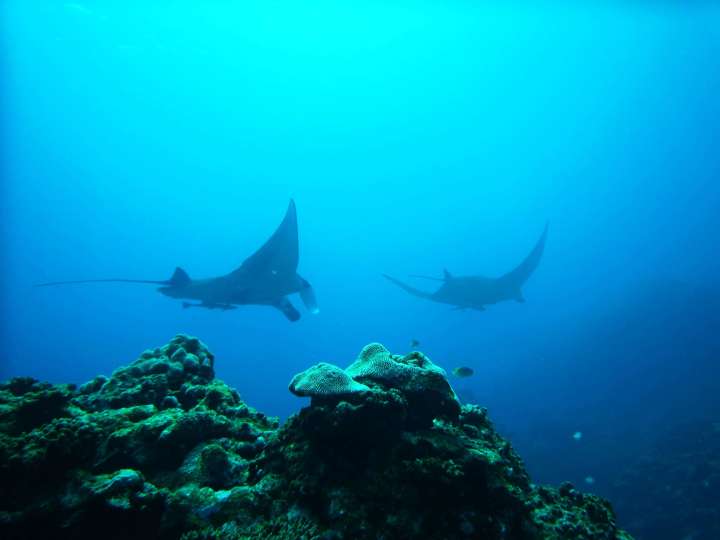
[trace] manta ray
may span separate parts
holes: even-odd
[[[513,270],[497,278],[490,278],[479,276],[454,276],[445,269],[443,278],[439,278],[420,276],[411,276],[443,282],[441,286],[434,292],[426,292],[415,288],[397,279],[385,274],[382,275],[396,285],[412,295],[433,301],[453,305],[457,309],[467,309],[484,310],[487,305],[509,300],[524,302],[522,287],[538,266],[544,250],[548,227],[546,224],[541,236],[528,256]]]
[[[159,284],[158,292],[173,298],[199,301],[197,303],[183,302],[183,308],[194,307],[225,310],[235,309],[239,305],[267,305],[277,308],[291,321],[298,321],[300,315],[287,296],[298,292],[307,309],[313,314],[319,311],[313,289],[309,282],[297,273],[299,258],[297,218],[295,203],[291,200],[283,220],[269,239],[236,269],[224,276],[201,279],[191,279],[186,271],[178,266],[168,280],[140,280],[119,278],[65,281],[42,283],[37,286],[49,286],[84,283],[114,282]]]

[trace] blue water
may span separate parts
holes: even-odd
[[[698,417],[720,418],[718,399],[720,167],[720,8],[713,2],[630,2],[548,5],[454,2],[50,2],[11,0],[3,4],[3,215],[2,378],[22,374],[52,381],[81,382],[131,361],[145,348],[161,345],[179,331],[201,337],[216,354],[216,375],[237,388],[247,402],[266,413],[286,417],[305,403],[286,391],[291,375],[320,360],[347,366],[365,343],[378,340],[396,352],[407,352],[412,341],[443,367],[472,366],[475,376],[454,384],[462,396],[485,405],[540,481],[597,479],[583,489],[606,491],[618,462],[641,452],[657,433]],[[249,306],[226,312],[182,308],[147,285],[107,284],[33,289],[42,281],[112,277],[165,280],[180,265],[194,278],[223,274],[235,268],[273,232],[292,196],[297,204],[300,235],[300,273],[314,285],[321,310],[315,317],[300,307],[302,320],[291,324],[273,308]],[[380,273],[441,275],[443,267],[456,274],[500,275],[515,266],[533,247],[546,220],[551,224],[544,258],[525,288],[526,304],[503,303],[482,312],[458,311],[412,297],[385,281]],[[413,281],[431,290],[433,282]]]

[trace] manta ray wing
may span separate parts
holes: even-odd
[[[244,302],[271,305],[278,309],[291,321],[298,321],[300,314],[287,297],[288,294],[299,293],[304,304],[311,313],[318,313],[318,307],[314,292],[309,282],[296,273],[299,260],[298,234],[297,217],[295,203],[291,199],[283,220],[269,239],[238,268],[230,274],[228,283],[231,288],[246,287],[249,296],[252,300]]]
[[[514,269],[499,278],[499,281],[504,281],[512,284],[519,289],[533,273],[537,267],[543,254],[548,230],[548,224],[546,224],[542,234],[530,254]]]
[[[283,220],[269,239],[254,253],[245,260],[240,267],[231,273],[229,277],[244,277],[250,275],[258,276],[269,273],[281,275],[294,274],[297,268],[299,259],[297,219],[295,203],[291,200]]]

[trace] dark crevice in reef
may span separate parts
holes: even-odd
[[[245,405],[237,392],[214,377],[212,353],[196,338],[177,336],[166,346],[145,352],[132,364],[77,388],[71,385],[51,385],[20,377],[0,385],[0,537],[11,539],[43,537],[82,539],[86,538],[235,539],[245,538],[336,539],[562,539],[619,540],[631,538],[615,526],[613,511],[606,501],[563,484],[559,489],[532,485],[518,455],[495,431],[484,409],[473,405],[460,406],[442,370],[417,351],[405,356],[392,355],[379,344],[368,345],[348,369],[321,363],[294,377],[289,389],[298,395],[312,396],[312,403],[282,425]]]

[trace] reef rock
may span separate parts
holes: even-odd
[[[214,378],[214,358],[198,339],[178,335],[166,346],[145,352],[132,364],[81,386],[51,385],[20,377],[0,386],[0,537],[11,539],[46,537],[59,538],[260,539],[445,539],[466,538],[534,540],[547,539],[617,540],[630,538],[617,528],[608,502],[565,485],[558,489],[532,486],[517,453],[496,433],[484,409],[471,405],[460,406],[442,370],[419,353],[399,358],[374,343],[346,370],[323,363],[294,378],[293,392],[314,397],[312,403],[279,427],[278,422],[245,405],[236,391]]]

